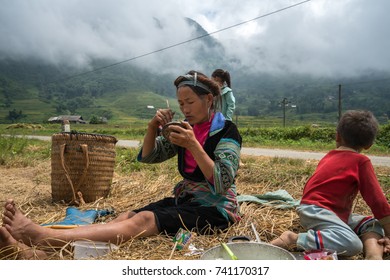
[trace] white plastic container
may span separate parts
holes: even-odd
[[[82,241],[76,241],[71,244],[74,248],[73,252],[74,254],[74,259],[78,260],[82,259],[86,259],[97,258],[105,255],[117,249],[119,247],[113,244],[104,242]]]

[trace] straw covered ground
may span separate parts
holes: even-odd
[[[129,209],[137,208],[151,202],[170,195],[175,182],[181,178],[176,170],[175,159],[156,165],[147,165],[136,163],[135,158],[136,150],[119,150],[116,168],[110,193],[108,197],[82,206],[81,209],[114,209],[116,214]],[[0,200],[3,205],[6,198],[13,198],[21,209],[29,218],[38,223],[45,223],[58,221],[64,218],[67,205],[52,203],[51,197],[50,158],[27,167],[8,167],[0,166]],[[200,259],[200,253],[219,244],[220,240],[227,241],[231,236],[245,235],[255,240],[255,235],[251,226],[253,222],[262,241],[270,241],[286,230],[302,231],[295,209],[279,210],[269,206],[246,202],[241,204],[242,220],[224,232],[216,232],[203,236],[195,236],[191,243],[196,250],[183,250],[174,252],[171,259]],[[314,170],[317,162],[291,159],[256,157],[243,156],[242,160],[243,164],[238,172],[237,185],[239,194],[261,194],[281,189],[285,190],[295,199],[299,199],[305,182]],[[147,260],[162,260],[169,259],[173,245],[172,238],[162,234],[154,237],[134,239],[120,245],[119,249],[103,257],[104,259]],[[387,196],[390,197],[390,191],[389,180],[390,168],[375,167],[379,179]],[[72,259],[72,251],[70,246],[65,246],[60,249],[48,248],[52,259]],[[355,212],[370,213],[361,197],[356,203]],[[104,223],[114,218],[115,214],[98,221]],[[362,259],[361,254],[353,259]],[[13,255],[5,258],[13,258]]]

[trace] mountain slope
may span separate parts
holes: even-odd
[[[79,69],[64,65],[52,65],[32,58],[21,60],[0,59],[0,123],[8,123],[13,121],[36,122],[46,121],[49,117],[62,114],[80,114],[87,120],[93,116],[104,116],[115,121],[125,120],[130,117],[149,118],[153,110],[147,108],[148,105],[157,108],[166,106],[166,99],[175,111],[179,111],[175,97],[173,82],[177,74],[168,74],[150,70],[127,63],[122,64],[104,59],[94,60],[89,69]],[[236,115],[245,115],[263,117],[282,117],[283,111],[292,119],[313,121],[320,120],[336,122],[340,105],[343,111],[350,109],[364,109],[373,111],[382,122],[387,122],[390,111],[390,74],[372,71],[353,78],[349,77],[326,78],[300,74],[289,73],[274,75],[267,73],[254,73],[240,63],[239,58],[226,57],[226,50],[220,42],[208,34],[197,22],[187,17],[186,22],[192,29],[191,38],[201,38],[191,49],[191,54],[194,59],[202,72],[209,74],[216,68],[225,68],[231,73],[233,89],[236,99]],[[338,85],[342,84],[340,93]],[[158,26],[160,21],[155,19]]]

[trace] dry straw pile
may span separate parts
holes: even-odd
[[[164,163],[155,165],[141,165],[139,169],[128,172],[122,172],[126,161],[118,161],[110,193],[108,197],[82,206],[81,209],[114,209],[116,214],[123,211],[136,208],[170,195],[175,182],[182,179],[176,170],[176,159]],[[67,205],[52,202],[50,190],[50,159],[33,167],[8,169],[0,167],[4,174],[0,180],[0,190],[2,203],[6,198],[14,198],[20,208],[27,214],[29,218],[38,223],[49,223],[63,219]],[[197,235],[191,243],[198,251],[183,250],[174,252],[171,259],[200,259],[200,253],[219,244],[220,240],[226,241],[233,236],[244,235],[256,240],[251,224],[254,224],[262,241],[270,241],[286,230],[302,231],[295,209],[281,210],[255,203],[243,202],[241,206],[242,220],[224,232],[213,232],[208,235],[201,236]],[[303,187],[307,179],[313,172],[317,162],[300,160],[258,157],[243,157],[237,180],[238,194],[261,194],[281,189],[285,190],[295,199],[300,199]],[[146,238],[139,238],[120,244],[119,249],[103,257],[104,259],[139,260],[163,260],[169,258],[173,246],[172,237],[162,235]],[[49,248],[52,259],[72,259],[72,248],[67,244],[60,248]],[[389,168],[375,168],[381,182],[388,182]],[[370,213],[363,200],[359,198],[355,208],[355,212]],[[104,223],[115,218],[115,214],[98,221]],[[389,198],[390,187],[382,185]],[[355,259],[362,259],[358,255]]]

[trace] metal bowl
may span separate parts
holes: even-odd
[[[296,260],[295,256],[290,252],[282,248],[275,246],[271,244],[259,242],[235,242],[231,243],[227,243],[227,245],[234,254],[240,260]],[[205,260],[231,260],[231,258],[224,248],[220,244],[204,252],[200,259]]]
[[[171,126],[175,126],[173,125],[179,126],[184,128],[184,126],[181,122],[175,121],[171,121],[173,122],[170,122],[166,124],[162,127],[162,131],[161,132],[162,136],[168,140],[169,140],[169,136],[171,132]]]

